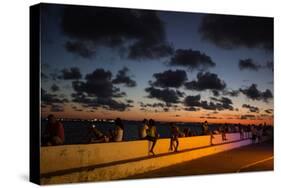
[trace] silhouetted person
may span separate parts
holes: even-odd
[[[47,127],[46,131],[47,145],[60,145],[64,143],[64,127],[62,123],[56,120],[55,116],[51,114],[51,115],[48,116],[48,120]]]
[[[204,135],[208,135],[209,134],[209,130],[208,123],[206,120],[202,125],[202,134]]]
[[[177,152],[178,150],[179,143],[178,138],[180,135],[179,128],[173,123],[170,124],[171,131],[170,144],[170,148],[168,148],[172,151],[173,151]],[[174,145],[174,142],[176,142],[176,145]]]
[[[227,126],[226,125],[228,124],[225,124],[220,127],[220,131],[222,136],[222,141],[226,141],[227,140],[226,136]]]
[[[124,126],[121,119],[120,118],[116,118],[115,123],[116,128],[115,128],[113,132],[111,132],[111,135],[112,141],[117,142],[119,142],[123,140],[124,130]]]
[[[147,133],[147,137],[146,135],[147,140],[151,141],[152,143],[151,149],[148,151],[151,153],[154,155],[155,155],[154,151],[153,151],[156,144],[158,135],[155,125],[155,121],[152,119],[150,119],[149,121],[148,128],[149,126]]]
[[[242,139],[244,139],[244,127],[240,124],[239,123],[239,127],[240,139],[244,140]]]
[[[187,137],[191,136],[192,132],[191,134],[190,128],[185,128],[184,131],[184,136]]]
[[[252,142],[253,144],[256,143],[256,139],[257,139],[258,132],[255,126],[252,125],[251,128],[252,138]]]
[[[91,143],[96,143],[109,142],[109,137],[97,129],[95,125],[91,125],[93,126],[89,127],[88,134],[88,142]]]
[[[139,138],[142,139],[146,139],[148,128],[149,130],[148,121],[149,120],[145,119],[142,121],[142,125],[139,130]]]

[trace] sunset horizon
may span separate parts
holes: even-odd
[[[58,5],[43,5],[42,10],[42,32],[41,95],[41,111],[42,117],[46,117],[51,113],[60,118],[87,119],[95,118],[106,119],[114,119],[118,117],[128,120],[154,119],[158,121],[177,122],[202,122],[206,120],[211,123],[250,124],[273,124],[273,40],[272,19],[263,17],[221,15],[194,13],[186,13],[167,11],[140,10],[96,7],[77,7]],[[224,29],[231,26],[232,30]]]

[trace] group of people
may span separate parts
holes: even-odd
[[[123,140],[124,130],[124,126],[121,119],[119,118],[118,117],[115,121],[115,128],[110,130],[108,134],[104,133],[103,133],[97,129],[95,125],[90,126],[88,131],[88,135],[87,137],[89,138],[88,143],[93,143],[110,142],[119,142]]]
[[[240,139],[249,138],[251,137],[249,135],[251,132],[253,143],[256,142],[260,143],[265,132],[268,126],[263,125],[257,126],[243,126],[239,124],[233,127],[227,124],[223,124],[218,128],[214,130],[210,130],[207,120],[205,122],[201,124],[201,135],[211,135],[211,141],[213,137],[214,138],[213,134],[221,134],[223,142],[227,140],[226,133],[236,132],[240,134]],[[118,142],[119,142],[124,140],[124,126],[122,120],[119,118],[115,118],[115,125],[114,129],[110,129],[108,133],[104,133],[97,129],[95,125],[90,126],[88,132],[88,143]],[[59,145],[64,144],[65,139],[64,136],[64,127],[62,123],[56,120],[55,115],[49,115],[46,130],[42,137],[42,145]],[[139,133],[139,139],[146,140],[150,141],[152,144],[148,152],[154,155],[154,150],[157,140],[160,136],[156,128],[154,119],[144,119],[138,131]],[[195,136],[189,128],[185,128],[182,132],[179,128],[175,123],[169,123],[170,131],[170,145],[169,150],[171,151],[178,152],[179,142],[178,138],[181,137]]]

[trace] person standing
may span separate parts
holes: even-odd
[[[222,136],[222,141],[226,141],[227,140],[226,137],[226,128],[227,130],[226,126],[228,124],[224,124],[226,125],[223,125],[220,127],[220,131]]]
[[[170,124],[171,128],[171,132],[170,143],[170,148],[169,150],[176,152],[178,151],[179,142],[178,138],[180,135],[179,128],[174,124],[176,123],[172,123]],[[176,142],[176,145],[174,145],[174,142]]]
[[[150,119],[148,123],[149,123],[148,126],[149,127],[147,133],[146,139],[152,142],[152,145],[149,151],[149,153],[153,153],[151,154],[155,155],[154,150],[154,148],[156,144],[158,135],[155,125],[155,121],[152,119]]]
[[[255,125],[252,125],[251,128],[252,139],[252,143],[255,144],[256,142],[257,137],[257,133],[258,133],[256,128]]]

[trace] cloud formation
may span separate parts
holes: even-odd
[[[59,86],[55,84],[53,84],[50,89],[51,89],[52,92],[56,92],[60,90]]]
[[[64,106],[61,104],[52,104],[51,107],[50,111],[53,112],[63,112],[64,110]]]
[[[236,97],[239,95],[240,91],[238,90],[223,90],[223,95],[227,96]]]
[[[259,113],[259,108],[254,106],[252,106],[248,104],[244,104],[243,103],[242,108],[246,108],[250,111],[248,112],[252,112]]]
[[[84,43],[77,41],[74,42],[68,41],[65,44],[65,48],[68,52],[76,54],[84,58],[92,58],[95,54],[95,49],[89,47]]]
[[[128,87],[135,87],[137,85],[136,81],[132,80],[128,75],[129,69],[126,67],[122,68],[124,69],[119,70],[117,74],[115,79],[112,80],[112,83],[115,84],[123,84]]]
[[[161,89],[156,88],[152,86],[145,89],[145,90],[148,94],[147,98],[154,98],[158,100],[162,101],[168,104],[174,103],[178,103],[180,102],[180,98],[183,97],[184,94],[181,92],[180,91],[167,88]]]
[[[53,105],[55,103],[62,103],[60,104],[68,102],[69,101],[65,98],[62,98],[55,94],[51,94],[46,91],[47,90],[41,89],[41,101],[43,105]]]
[[[169,87],[173,88],[177,88],[182,87],[186,80],[188,79],[185,71],[176,69],[178,70],[172,71],[174,70],[168,70],[161,73],[154,73],[153,76],[155,79],[155,81],[150,81],[150,85],[152,86],[164,88],[169,88]]]
[[[241,115],[240,119],[244,120],[248,119],[251,120],[255,120],[256,118],[256,116],[252,114],[244,114],[246,115]]]
[[[209,102],[205,100],[202,101],[201,99],[201,95],[196,95],[192,96],[187,96],[184,100],[184,105],[187,107],[186,110],[191,111],[197,111],[196,107],[201,108],[207,110],[220,110],[218,111],[225,110],[234,110],[231,99],[224,97],[222,97],[219,99],[212,97],[212,101]]]
[[[256,48],[260,48],[272,51],[273,47],[273,18],[257,17],[242,16],[222,15],[214,15],[209,14],[209,15],[204,16],[199,29],[202,38],[215,44],[216,46],[227,49],[231,49],[239,47]]]
[[[73,93],[72,96],[72,101],[83,105],[83,107],[90,108],[94,109],[103,108],[107,110],[123,111],[127,110],[131,107],[134,107],[132,106],[130,101],[122,102],[123,101],[118,101],[112,98],[93,97],[91,97],[83,93]]]
[[[242,93],[250,99],[259,101],[262,100],[265,102],[268,102],[271,98],[272,100],[273,96],[272,92],[268,89],[267,89],[264,91],[260,91],[257,89],[257,85],[255,84],[253,84],[247,88],[244,89],[240,88],[240,92]]]
[[[121,8],[98,7],[76,6],[64,6],[61,22],[61,28],[65,36],[66,36],[73,42],[72,45],[68,45],[68,49],[70,47],[72,53],[88,58],[97,48],[102,46],[112,48],[118,48],[123,47],[127,50],[128,58],[135,59],[154,59],[164,57],[173,54],[173,48],[166,41],[166,36],[164,24],[158,16],[156,11],[146,10],[137,10]]]
[[[196,50],[188,49],[177,49],[175,53],[171,58],[169,62],[169,65],[174,66],[180,66],[188,68],[189,70],[193,70],[195,69],[199,70],[203,70],[216,66],[216,65],[215,61],[214,63],[210,56],[206,55],[206,54]]]
[[[273,114],[273,109],[268,109],[264,110],[265,112],[269,114]]]
[[[61,70],[61,75],[58,76],[59,79],[70,80],[77,80],[82,78],[82,75],[79,68],[77,67],[72,67],[69,69],[65,69]]]
[[[213,73],[207,72],[199,72],[197,75],[197,80],[189,81],[191,82],[186,82],[185,85],[186,89],[193,90],[201,91],[209,89],[212,90],[221,90],[225,89],[226,85],[226,83],[218,77],[218,75]]]
[[[103,69],[96,69],[92,73],[85,75],[85,81],[73,81],[72,84],[75,93],[72,94],[72,101],[74,102],[83,104],[85,108],[86,107],[93,108],[93,109],[102,108],[109,110],[123,111],[127,110],[134,105],[132,105],[133,101],[129,99],[124,101],[115,99],[118,98],[122,98],[126,96],[125,92],[120,91],[120,89],[114,86],[112,78],[112,73]],[[122,69],[121,72],[119,71],[116,78],[120,78],[118,84],[124,83],[129,80],[122,80],[121,77],[126,75],[127,70]]]
[[[250,58],[246,59],[240,59],[239,62],[239,69],[242,70],[248,69],[249,70],[258,71],[261,67],[261,66],[257,64]]]
[[[84,92],[88,94],[89,96],[93,96],[103,98],[120,97],[125,96],[125,92],[120,92],[120,89],[114,86],[112,82],[112,74],[110,71],[106,71],[103,69],[96,69],[91,73],[86,75],[85,78],[86,81],[76,81],[72,82],[73,89],[77,92],[83,93]]]

